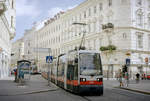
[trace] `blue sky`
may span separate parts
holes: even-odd
[[[32,26],[34,22],[41,21],[45,19],[45,18],[52,17],[57,13],[60,11],[67,11],[65,10],[70,9],[78,5],[84,1],[86,0],[16,0],[16,36],[14,40],[16,40],[22,37],[24,33],[25,28],[26,29],[30,29]]]

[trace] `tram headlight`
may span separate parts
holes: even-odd
[[[97,81],[100,82],[102,81],[102,78],[97,78]]]
[[[85,82],[86,80],[86,78],[80,78],[80,82],[81,81]]]

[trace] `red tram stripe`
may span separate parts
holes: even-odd
[[[71,85],[78,86],[78,80],[67,80],[67,84]]]
[[[101,82],[97,81],[84,81],[80,82],[80,85],[102,85],[103,84],[102,80]]]

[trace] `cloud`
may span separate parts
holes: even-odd
[[[54,15],[55,15],[61,11],[67,11],[67,10],[75,8],[77,5],[72,5],[74,6],[70,6],[65,8],[56,7],[52,8],[49,10],[48,11],[48,16],[50,17],[54,17]]]
[[[29,0],[16,0],[16,15],[19,16],[30,16],[32,18],[36,17],[42,12],[37,8],[36,3],[32,2],[29,1],[31,0],[27,1]]]

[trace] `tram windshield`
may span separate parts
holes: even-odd
[[[80,65],[80,75],[85,75],[88,76],[86,75],[91,76],[98,75],[102,75],[102,69],[100,55],[97,53],[80,53],[79,57]]]

